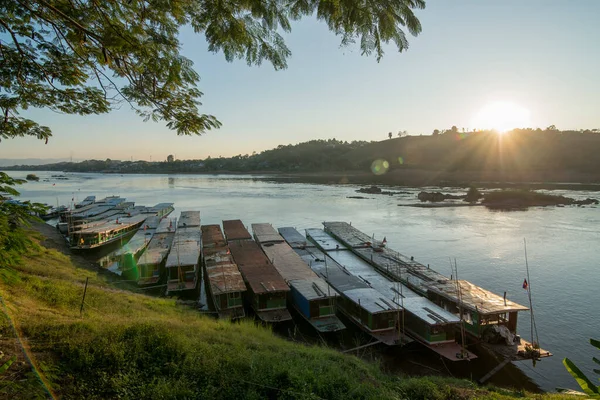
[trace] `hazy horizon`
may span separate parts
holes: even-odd
[[[563,130],[600,127],[599,101],[600,85],[596,71],[600,61],[600,48],[594,38],[600,37],[600,28],[595,20],[600,11],[600,1],[547,0],[484,2],[428,0],[426,9],[416,12],[423,26],[422,35],[410,39],[410,50],[399,54],[390,44],[380,64],[372,57],[361,57],[358,46],[339,48],[339,38],[313,17],[294,24],[285,40],[292,51],[287,70],[275,71],[269,64],[250,68],[242,61],[227,63],[222,54],[209,54],[205,40],[187,29],[182,32],[183,54],[192,59],[202,79],[198,88],[204,92],[202,112],[216,115],[224,126],[199,137],[179,137],[162,123],[145,122],[125,105],[109,114],[83,117],[57,114],[48,110],[28,110],[21,114],[51,127],[54,134],[47,145],[33,138],[10,139],[0,142],[0,158],[24,159],[29,158],[150,160],[165,160],[170,153],[181,159],[200,159],[258,152],[284,144],[293,144],[309,140],[334,138],[345,141],[386,139],[388,132],[408,131],[412,135],[426,134],[455,125],[460,128],[485,128],[477,125],[522,123],[534,128],[554,125]],[[496,121],[499,112],[509,113],[514,119]],[[501,104],[490,112],[489,104]]]

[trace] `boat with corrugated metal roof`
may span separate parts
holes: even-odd
[[[319,332],[333,332],[345,329],[344,325],[335,314],[337,292],[321,278],[316,275],[285,241],[281,235],[270,224],[262,223],[260,224],[252,224],[252,234],[274,266],[287,283],[291,289],[288,299],[290,305]]]
[[[460,321],[458,317],[416,293],[401,283],[392,281],[380,273],[367,262],[352,252],[343,244],[321,229],[307,229],[306,234],[307,238],[338,263],[349,273],[359,278],[372,288],[376,289],[380,293],[388,300],[400,306],[403,311],[400,323],[400,329],[413,339],[439,354],[452,361],[468,360],[476,358],[475,354],[463,348],[461,344],[457,343],[456,336]]]
[[[199,211],[183,211],[177,223],[177,227],[169,255],[166,262],[167,278],[167,295],[181,294],[196,290],[198,285],[198,280],[201,250],[201,238],[200,215]]]
[[[293,249],[313,271],[339,293],[336,304],[338,310],[363,331],[375,339],[375,343],[383,343],[387,345],[397,345],[411,341],[407,338],[403,338],[399,329],[401,307],[394,303],[385,299],[383,295],[359,278],[349,273],[338,263],[310,242],[304,239],[302,235],[292,227],[279,228],[279,232]]]
[[[323,222],[326,231],[345,245],[353,252],[392,280],[399,282],[457,316],[461,319],[465,334],[477,342],[489,342],[485,346],[511,360],[516,360],[547,357],[553,355],[548,351],[541,349],[519,337],[516,333],[518,313],[529,310],[529,308],[509,300],[505,296],[500,296],[464,280],[451,279],[420,263],[396,251],[389,249],[383,241],[378,241],[345,222]]]
[[[242,276],[237,266],[234,261],[219,225],[202,225],[202,256],[207,286],[213,301],[214,306],[220,318],[231,319],[243,318],[245,314],[243,303],[243,296],[247,289]]]
[[[246,295],[248,302],[260,320],[266,322],[279,322],[291,320],[291,316],[286,307],[286,298],[290,288],[256,242],[252,240],[252,237],[240,220],[228,220],[223,222],[223,230],[229,246],[231,254],[240,271],[248,289]]]
[[[171,248],[177,225],[177,218],[163,217],[155,231],[149,243],[139,258],[137,264],[139,275],[136,282],[140,286],[155,285],[159,282],[163,273],[165,262]]]

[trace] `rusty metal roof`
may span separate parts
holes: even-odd
[[[252,241],[236,241],[228,243],[232,255],[246,282],[255,294],[262,294],[277,291],[290,291],[289,287],[273,265],[262,251],[256,242]]]
[[[226,220],[222,221],[223,225],[223,230],[225,234],[227,241],[238,240],[251,240],[252,237],[240,219],[236,220]]]
[[[462,303],[464,307],[473,311],[477,310],[480,314],[492,314],[513,311],[524,311],[529,309],[512,301],[506,300],[506,305],[504,298],[489,291],[464,280],[458,280],[460,286],[462,297]],[[429,290],[458,304],[456,280],[448,280],[444,282],[427,282],[426,285]]]
[[[203,258],[211,291],[213,295],[218,295],[226,293],[246,291],[246,286],[242,276],[230,253],[229,248],[226,244],[219,225],[203,225],[201,228],[202,232]]]
[[[217,223],[213,225],[201,225],[203,247],[210,247],[225,246],[226,242],[220,227]]]
[[[283,279],[278,273],[273,266],[269,264],[270,265],[250,265],[238,266],[246,282],[253,292],[257,294],[263,294],[273,292],[289,291],[290,289]]]
[[[254,237],[258,242],[262,244],[267,243],[279,243],[284,242],[284,238],[275,230],[271,224],[267,223],[256,223],[251,225]]]

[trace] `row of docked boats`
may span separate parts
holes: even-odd
[[[76,247],[78,238],[85,237],[79,248],[90,249],[92,245],[83,234],[94,233],[97,244],[111,240],[107,230],[115,230],[116,218],[136,230],[130,241],[109,255],[105,265],[109,270],[134,280],[141,286],[165,284],[167,295],[181,295],[198,291],[201,270],[215,310],[221,318],[232,319],[245,317],[249,309],[263,322],[276,323],[291,320],[290,309],[304,318],[319,332],[335,332],[346,328],[340,315],[372,337],[374,342],[392,346],[415,341],[452,361],[472,359],[477,356],[466,348],[467,342],[486,342],[495,350],[512,359],[539,358],[551,355],[520,338],[516,335],[517,315],[527,308],[463,280],[450,279],[423,265],[388,248],[384,241],[377,241],[345,222],[324,222],[324,229],[307,229],[304,236],[291,226],[277,229],[266,223],[252,224],[252,235],[241,220],[222,221],[222,225],[202,225],[199,211],[183,211],[178,219],[168,217],[170,212],[164,203],[143,211],[122,199],[106,198],[95,209],[92,204],[76,209],[69,218],[80,223],[70,226],[74,231],[71,241]],[[145,216],[139,225],[135,216]]]

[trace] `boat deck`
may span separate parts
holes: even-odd
[[[481,345],[498,354],[504,358],[513,361],[522,361],[534,359],[539,360],[539,359],[553,356],[553,354],[546,350],[542,349],[534,349],[531,343],[521,338],[519,342],[512,345],[506,345],[505,343],[495,344],[486,343],[482,342]]]

